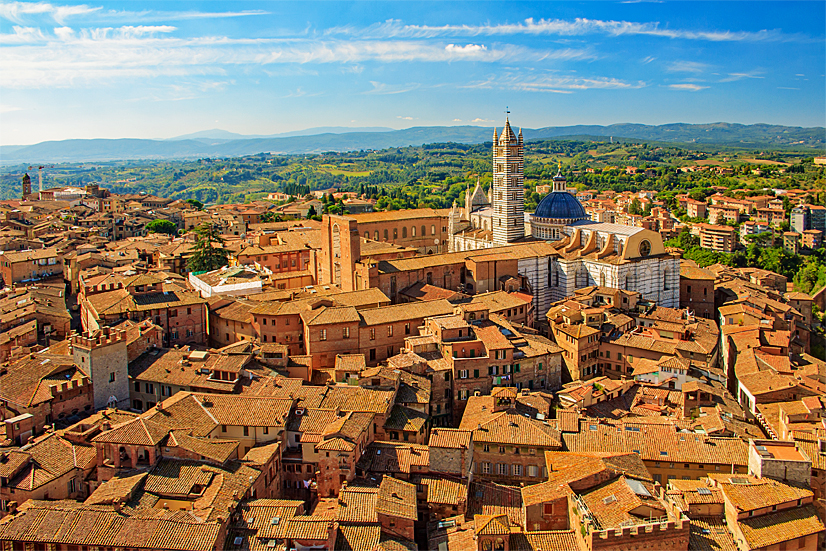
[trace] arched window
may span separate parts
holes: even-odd
[[[407,238],[407,236],[408,232],[406,227],[403,227],[402,230],[402,238]]]
[[[416,227],[414,226],[413,225],[411,229],[412,233],[412,237],[416,237]]]
[[[369,239],[369,231],[365,231],[364,236],[365,239]]]
[[[431,225],[431,235],[436,235],[436,227],[435,225]]]
[[[378,241],[379,239],[379,231],[377,230],[375,230],[374,235],[374,240]]]
[[[398,230],[394,228],[393,233],[393,238],[394,240],[398,238]]]
[[[421,236],[424,237],[426,236],[426,227],[427,226],[423,225],[421,227]]]
[[[600,275],[600,285],[601,287],[605,287],[606,285],[606,277],[604,272],[601,272]]]
[[[389,230],[385,229],[383,231],[383,236],[385,241],[388,240],[388,231]]]

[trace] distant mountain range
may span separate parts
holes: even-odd
[[[409,129],[324,127],[268,136],[247,136],[216,129],[165,140],[133,139],[105,139],[49,141],[27,146],[0,146],[0,164],[105,161],[143,159],[168,159],[233,157],[260,153],[301,154],[414,146],[431,143],[481,143],[492,140],[493,127],[452,126],[448,127],[413,127]],[[568,137],[614,138],[702,145],[716,144],[752,148],[793,148],[823,150],[826,145],[826,130],[822,127],[805,128],[760,124],[747,125],[726,123],[698,124],[677,123],[656,126],[624,123],[606,126],[586,125],[524,129],[523,134],[526,140],[552,139]]]

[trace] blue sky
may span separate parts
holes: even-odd
[[[0,144],[24,144],[71,138],[165,138],[215,127],[244,134],[270,134],[320,126],[501,125],[508,105],[513,123],[532,128],[580,124],[703,122],[769,123],[802,126],[826,126],[826,2],[348,2],[94,2],[0,2]]]

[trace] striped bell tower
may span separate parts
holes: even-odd
[[[493,181],[492,185],[493,193],[493,240],[494,246],[506,245],[524,237],[525,233],[524,222],[524,151],[522,130],[517,137],[513,132],[507,118],[506,123],[500,137],[494,128],[493,143]]]

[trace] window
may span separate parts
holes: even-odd
[[[110,372],[109,381],[111,383],[115,382],[116,378],[115,372]]]
[[[350,329],[349,327],[345,327],[344,329],[343,327],[343,338],[345,338],[346,339],[350,337]]]
[[[226,425],[222,425],[221,430],[223,433],[227,432],[227,427]]]
[[[244,426],[243,429],[243,435],[245,436],[249,436],[249,428],[248,426]]]
[[[483,451],[486,452],[490,452],[490,446],[489,444],[485,444],[484,446],[483,444]]]
[[[263,434],[268,434],[268,427],[264,426],[266,427],[263,427],[263,431],[262,429]]]
[[[503,476],[507,476],[508,474],[508,464],[502,463],[497,463],[497,474]]]
[[[539,473],[539,471],[538,466],[532,465],[528,466],[527,467],[527,475],[530,477],[537,477]]]
[[[402,238],[407,238],[407,233],[408,235],[407,229],[408,228],[404,227],[402,229]]]
[[[376,357],[376,349],[370,349],[370,353],[369,353],[371,362],[372,361],[375,361]]]
[[[392,325],[388,325],[387,330],[388,337],[392,337],[393,335],[393,327]]]
[[[431,225],[431,235],[436,235],[436,227],[435,225]]]
[[[414,225],[411,229],[412,235],[412,237],[416,237],[416,228]]]
[[[479,378],[479,371],[480,370],[476,369],[474,371],[474,378]]]
[[[460,390],[458,393],[458,400],[467,400],[468,398],[468,390]]]
[[[393,236],[394,240],[398,238],[398,230],[394,228],[393,232]]]
[[[500,446],[499,448],[499,452],[500,454],[504,454],[506,452],[506,448],[504,446]]]
[[[460,379],[464,379],[468,378],[468,370],[459,370],[459,377]]]
[[[388,231],[389,230],[385,229],[383,231],[383,236],[385,241],[388,240]]]
[[[552,515],[553,513],[553,504],[551,503],[545,503],[544,506],[544,515]]]
[[[320,337],[319,337],[321,341],[326,341],[327,339],[327,330],[325,329],[321,329],[320,332]]]
[[[405,323],[405,334],[408,335],[410,334],[411,330],[411,326],[409,322],[407,323]]]
[[[140,392],[140,382],[136,381],[134,384],[134,388],[135,392]]]
[[[145,392],[148,394],[154,394],[154,385],[151,383],[145,383]]]
[[[522,476],[523,468],[522,470],[522,465],[518,464],[513,464],[512,466],[512,470],[513,476]]]
[[[370,340],[375,340],[375,328],[371,328],[370,331]]]
[[[491,470],[491,463],[489,462],[482,462],[481,465],[483,474],[490,474]]]
[[[187,308],[187,315],[191,315],[192,314],[192,310],[191,308]]]

